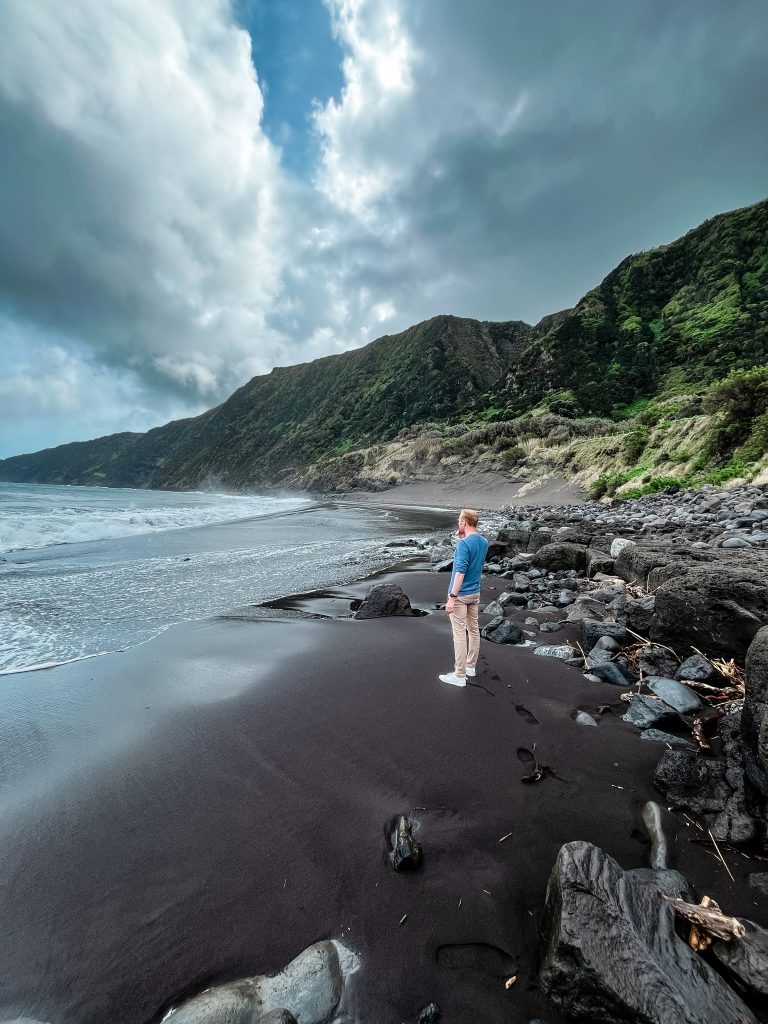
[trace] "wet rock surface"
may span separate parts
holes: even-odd
[[[395,871],[400,871],[404,869],[416,869],[422,862],[422,845],[414,839],[412,832],[412,824],[407,817],[400,815],[393,824],[391,835],[391,842],[392,848],[389,854],[389,861]]]
[[[222,985],[214,986],[173,1010],[167,1018],[175,1024],[251,1024],[255,1021],[288,1024],[294,1019],[302,1024],[324,1024],[338,1005],[344,986],[344,977],[337,944],[332,941],[324,941],[311,946],[300,954],[279,973],[271,976],[257,976]]]
[[[354,614],[354,618],[360,620],[389,616],[409,616],[413,614],[410,600],[399,585],[391,583],[373,585]]]
[[[549,880],[541,929],[541,957],[540,984],[557,1008],[570,1019],[601,1024],[636,1021],[651,1024],[700,1024],[703,1020],[717,1024],[753,1024],[756,1018],[732,988],[675,933],[673,909],[664,896],[679,896],[686,891],[686,881],[675,871],[644,869],[624,871],[617,862],[593,844],[572,841],[561,848]]]

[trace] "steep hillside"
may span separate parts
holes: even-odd
[[[359,349],[253,378],[218,408],[141,434],[121,434],[0,461],[0,480],[189,488],[207,480],[233,487],[291,484],[331,487],[359,486],[367,480],[383,484],[424,472],[448,473],[465,462],[482,460],[507,473],[543,472],[547,464],[578,475],[613,475],[602,493],[614,492],[662,463],[664,423],[692,417],[686,479],[715,472],[725,479],[761,469],[768,432],[763,401],[768,388],[758,371],[768,364],[768,201],[716,217],[671,244],[627,258],[572,309],[546,317],[535,327],[522,322],[490,323],[442,315]],[[719,387],[735,412],[737,426],[722,421]],[[597,457],[594,437],[608,437],[600,452],[614,454]],[[492,428],[495,433],[489,443],[475,432]],[[739,378],[737,373],[757,367],[759,376]],[[554,429],[553,443],[538,443]]]
[[[515,362],[535,330],[523,322],[487,323],[441,315],[394,336],[383,337],[363,348],[300,365],[274,369],[270,374],[253,378],[221,405],[197,417],[174,422],[139,435],[121,434],[0,461],[0,479],[74,484],[97,483],[126,486],[188,488],[208,479],[236,487],[296,480],[303,468],[324,456],[393,437],[402,427],[431,418],[456,416],[481,404],[486,393]]]
[[[627,258],[550,330],[532,341],[496,398],[509,416],[526,412],[543,400],[554,410],[570,415],[615,414],[637,398],[655,396],[670,370],[679,370],[689,384],[702,386],[725,376],[730,370],[765,364],[768,360],[768,201],[716,217],[670,244]]]

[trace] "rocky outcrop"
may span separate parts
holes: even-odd
[[[768,797],[768,625],[758,631],[749,648],[746,660],[746,693],[741,722],[746,772],[751,782],[761,792],[764,797]]]
[[[687,811],[710,828],[716,839],[738,843],[750,841],[759,833],[762,827],[745,784],[744,750],[740,730],[740,713],[736,711],[722,719],[719,725],[719,732],[723,742],[723,755],[719,757],[701,757],[698,752],[679,750],[665,752],[656,769],[654,783],[664,795],[667,803],[675,808]]]
[[[739,982],[757,995],[768,996],[768,931],[748,920],[738,919],[745,929],[745,935],[728,942],[717,940],[712,945],[713,954]]]
[[[686,890],[685,880],[676,871],[644,869],[624,871],[618,863],[594,845],[584,842],[571,842],[561,848],[549,880],[541,929],[542,952],[540,978],[542,988],[559,1010],[570,1019],[598,1024],[629,1022],[643,1024],[735,1024],[755,1024],[755,1017],[734,991],[675,933],[673,909],[664,896],[678,896]]]
[[[571,543],[551,543],[541,547],[533,554],[532,564],[548,571],[586,570],[587,561],[587,550],[584,545]]]
[[[758,570],[712,567],[688,570],[686,574],[662,584],[656,592],[655,611],[651,627],[651,638],[685,652],[693,646],[714,655],[743,660],[750,643],[762,626],[768,624],[768,584],[764,575]]]

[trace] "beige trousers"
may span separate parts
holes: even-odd
[[[449,616],[451,623],[453,635],[455,659],[455,674],[462,677],[466,675],[467,664],[472,667],[476,665],[479,653],[480,641],[478,618],[480,598],[480,594],[475,594],[464,597],[457,597],[453,612]]]

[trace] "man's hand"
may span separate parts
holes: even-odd
[[[445,609],[448,614],[451,614],[456,604],[456,599],[449,596],[445,606]]]

